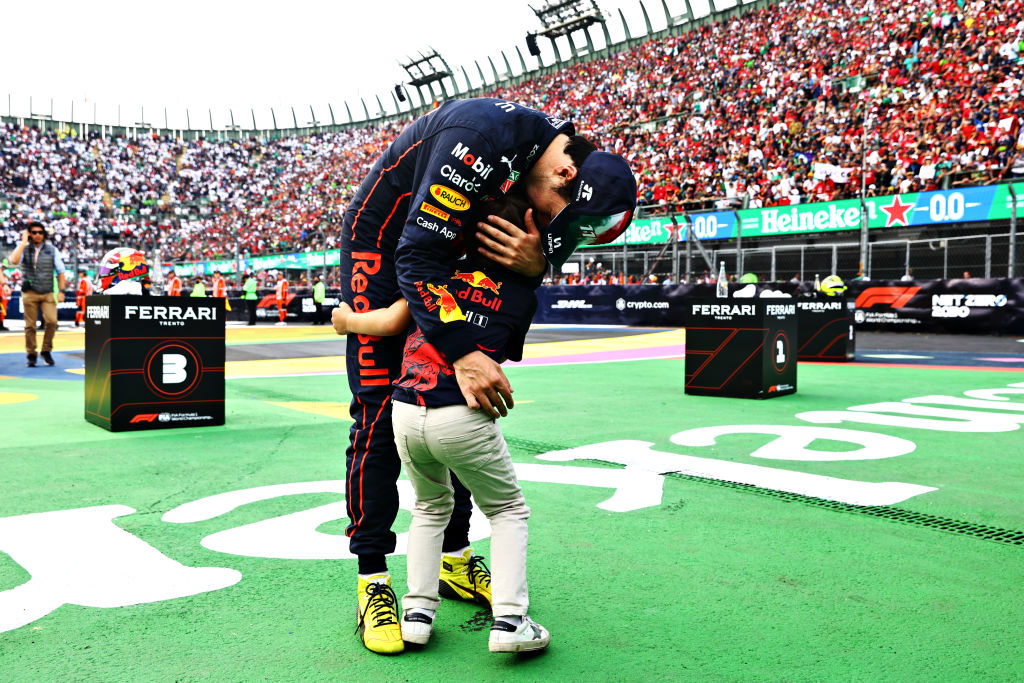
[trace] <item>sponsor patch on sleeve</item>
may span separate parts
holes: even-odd
[[[422,211],[439,219],[447,222],[450,218],[450,214],[435,206],[426,202],[422,202],[421,207],[420,207]]]
[[[465,196],[451,188],[439,184],[435,184],[430,186],[430,193],[433,199],[444,206],[455,211],[461,212],[469,210],[471,206],[470,202]]]

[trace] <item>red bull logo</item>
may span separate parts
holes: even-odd
[[[137,266],[118,275],[120,280],[127,280],[136,279],[148,275],[148,269],[144,262],[141,266]]]
[[[494,311],[499,311],[501,306],[502,300],[499,296],[492,296],[488,297],[483,291],[476,289],[463,288],[457,292],[458,298],[479,304]]]
[[[429,291],[438,297],[436,304],[440,309],[439,317],[442,322],[445,323],[466,319],[455,298],[448,290],[446,285],[435,285],[428,283],[426,286]]]
[[[122,270],[126,272],[133,271],[135,268],[146,265],[145,257],[141,252],[136,251],[126,254],[122,253],[119,258]]]
[[[480,271],[475,271],[471,273],[464,273],[457,270],[452,278],[466,282],[472,286],[478,288],[487,289],[496,294],[500,293],[501,282],[496,283],[490,278]]]
[[[395,384],[404,387],[408,387],[421,391],[426,391],[436,387],[439,376],[449,376],[454,374],[454,370],[432,345],[428,343],[420,330],[416,329],[414,333],[409,336],[405,348],[402,365],[402,379]]]

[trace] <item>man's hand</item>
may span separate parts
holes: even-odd
[[[332,324],[338,335],[343,335],[348,334],[348,316],[354,312],[349,305],[342,301],[332,312]]]
[[[66,296],[64,291],[58,291],[57,294],[57,302],[60,303],[64,303],[66,298]]]
[[[21,236],[21,244],[27,246],[30,240],[29,232],[27,229],[22,231]]]
[[[489,223],[479,222],[477,236],[482,245],[478,251],[486,257],[515,272],[528,277],[533,277],[543,274],[547,267],[547,262],[541,250],[541,237],[533,219],[533,209],[528,209],[525,215],[526,231],[497,216],[487,216]]]
[[[458,385],[470,408],[481,410],[490,417],[507,416],[508,410],[513,408],[512,389],[499,364],[479,351],[474,351],[453,362]]]

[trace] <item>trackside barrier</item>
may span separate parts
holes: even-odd
[[[972,278],[923,281],[857,281],[848,283],[847,299],[855,302],[854,320],[857,330],[870,330],[1007,335],[1024,333],[1024,278]],[[539,306],[533,322],[560,324],[602,324],[679,327],[684,326],[686,307],[691,297],[714,297],[714,285],[557,285],[538,289]],[[757,290],[772,289],[798,295],[812,292],[812,283],[756,284]],[[731,293],[743,286],[732,284]]]
[[[854,302],[854,321],[857,330],[876,331],[1015,335],[1024,334],[1024,278],[970,278],[939,280],[881,280],[848,282],[847,300]],[[540,287],[537,291],[539,306],[533,322],[555,324],[605,324],[658,327],[683,327],[686,297],[714,297],[714,285],[557,285]],[[312,321],[313,303],[309,294],[297,294],[288,302],[288,321]],[[772,289],[796,295],[812,292],[812,282],[756,284],[756,290]],[[238,297],[229,297],[230,311],[225,314],[228,321],[247,320],[246,304]],[[276,308],[265,295],[257,312],[259,321],[277,322]],[[8,318],[21,320],[20,292],[15,292],[8,304]],[[59,306],[59,320],[74,320],[74,296],[68,296],[68,301]],[[328,290],[324,307],[328,312],[338,303],[338,291]],[[731,284],[730,294],[745,285]]]

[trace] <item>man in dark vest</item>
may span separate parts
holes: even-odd
[[[46,231],[42,223],[32,221],[22,233],[21,241],[10,256],[10,264],[19,265],[22,275],[22,303],[24,314],[27,366],[35,368],[37,359],[36,323],[40,308],[46,325],[40,354],[47,365],[55,365],[51,353],[54,338],[57,328],[57,303],[64,301],[67,284],[64,264],[58,251],[53,244],[46,242]],[[58,292],[54,292],[54,279],[55,272],[59,283]]]

